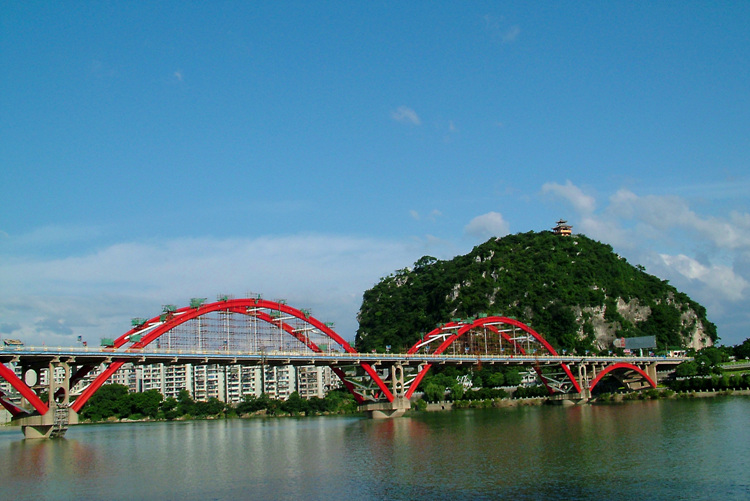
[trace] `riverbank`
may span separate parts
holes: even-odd
[[[448,411],[456,409],[479,408],[505,408],[527,406],[536,406],[543,405],[549,400],[545,397],[528,397],[530,398],[510,399],[512,398],[498,399],[476,400],[445,401],[434,403],[428,403],[422,409],[418,404],[416,410],[418,411],[433,412]]]
[[[737,390],[703,390],[687,392],[677,392],[667,389],[655,389],[638,392],[606,394],[599,395],[587,402],[591,404],[605,404],[660,399],[676,399],[709,398],[724,396],[750,396],[750,388]],[[437,412],[471,408],[506,408],[526,406],[538,406],[552,402],[546,397],[534,397],[530,398],[514,399],[508,398],[502,399],[446,401],[431,403],[421,406],[417,404],[416,411]]]
[[[719,391],[705,390],[686,392],[677,392],[667,389],[648,390],[641,392],[602,394],[590,400],[588,404],[609,404],[660,399],[681,399],[712,398],[724,396],[750,396],[750,388],[738,390],[723,390]],[[122,423],[139,423],[179,421],[192,421],[234,419],[260,419],[314,417],[319,416],[356,416],[363,413],[357,412],[324,412],[306,415],[301,414],[279,412],[272,414],[263,409],[257,412],[239,415],[235,413],[225,415],[215,415],[198,417],[190,416],[181,416],[171,420],[160,418],[120,418],[112,417],[100,421],[84,420],[80,421],[79,425],[113,424]],[[498,399],[447,401],[424,403],[415,402],[410,412],[440,412],[464,409],[508,408],[545,405],[551,401],[545,397],[530,397],[515,399],[510,398]],[[13,421],[0,422],[0,426],[14,427]]]
[[[205,421],[247,419],[300,418],[334,416],[342,417],[364,415],[364,413],[358,411],[350,412],[320,412],[312,414],[276,412],[272,414],[265,410],[261,410],[253,413],[242,414],[232,413],[202,416],[196,416],[184,415],[171,419],[155,417],[129,418],[119,418],[112,416],[106,419],[98,420],[83,419],[78,421],[77,426],[84,425],[118,424],[137,423],[189,422],[196,421]],[[6,422],[0,422],[0,426],[14,427],[18,425],[9,420]]]
[[[702,398],[712,398],[722,396],[750,396],[750,388],[746,389],[734,390],[699,390],[687,392],[676,392],[666,389],[647,390],[643,392],[604,394],[598,396],[591,401],[591,403],[614,403],[643,400],[658,399],[679,399]]]

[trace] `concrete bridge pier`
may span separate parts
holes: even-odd
[[[21,426],[25,439],[62,438],[70,425],[74,425],[78,423],[78,414],[68,407],[52,406],[46,414],[42,415],[33,415],[21,418],[15,422]]]
[[[588,403],[591,398],[591,393],[589,389],[584,389],[579,393],[569,393],[552,395],[548,397],[548,402],[554,405],[570,406],[575,405],[582,405]]]
[[[55,360],[48,365],[48,411],[44,414],[34,414],[16,419],[15,423],[21,426],[25,438],[31,439],[60,438],[64,436],[69,426],[78,423],[78,414],[70,408],[70,384],[71,370],[68,363]]]
[[[389,419],[403,416],[406,411],[410,409],[410,401],[404,397],[396,397],[393,402],[374,402],[360,405],[359,409],[367,414],[370,419]]]
[[[410,402],[405,396],[407,389],[405,385],[405,372],[402,363],[395,363],[388,368],[388,382],[390,385],[390,391],[395,397],[392,402],[372,402],[363,404],[359,406],[360,410],[364,412],[372,419],[388,419],[403,416],[406,411],[410,409]]]

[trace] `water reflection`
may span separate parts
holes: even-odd
[[[706,401],[658,401],[609,406],[531,407],[421,414],[396,420],[377,421],[348,417],[148,423],[83,426],[71,428],[65,441],[23,441],[17,430],[0,430],[0,454],[4,459],[0,477],[5,492],[21,493],[16,499],[79,499],[241,499],[267,497],[275,499],[487,499],[696,498],[746,499],[750,493],[750,482],[744,464],[750,442],[746,416],[750,410],[749,399],[732,398]]]
[[[84,475],[95,476],[99,474],[98,469],[102,462],[95,449],[76,440],[19,440],[10,444],[6,458],[14,459],[6,463],[5,467],[10,475],[16,478],[35,481],[49,477],[72,477]]]

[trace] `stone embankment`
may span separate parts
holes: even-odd
[[[648,396],[637,393],[624,393],[608,394],[608,398],[599,403],[609,403],[667,398],[675,399],[680,398],[709,398],[721,396],[750,396],[750,388],[737,390],[704,391],[682,392],[677,393],[660,389],[655,396]],[[430,412],[449,411],[455,408],[488,407],[500,408],[543,405],[549,401],[546,397],[534,397],[514,399],[495,399],[491,403],[483,401],[471,401],[467,404],[454,406],[454,401],[445,401],[434,403],[427,403],[425,411]],[[594,398],[588,403],[596,403],[598,398]]]
[[[654,397],[646,396],[639,398],[633,398],[639,393],[622,393],[608,394],[608,398],[604,401],[605,403],[614,402],[619,402],[635,400],[664,399],[663,398],[677,399],[684,398],[711,398],[721,396],[750,396],[750,388],[734,390],[700,390],[685,392],[674,392],[670,390],[661,389],[657,390],[658,394]],[[593,403],[597,402],[596,397],[590,401]]]
[[[486,401],[460,401],[463,402],[468,402],[468,404],[457,406],[455,408],[470,408],[476,406],[501,408],[527,406],[535,406],[542,405],[547,401],[547,397],[531,397],[527,398],[510,399],[508,398],[502,399],[494,399],[490,405],[482,405]],[[425,410],[429,412],[454,410],[454,401],[443,401],[435,403],[427,403]],[[472,406],[472,403],[477,404]]]

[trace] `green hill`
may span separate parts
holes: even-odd
[[[389,275],[364,293],[355,343],[359,351],[382,350],[390,344],[392,351],[404,351],[437,325],[456,317],[466,318],[483,313],[514,317],[530,325],[558,349],[595,350],[611,349],[614,338],[655,335],[659,348],[685,346],[700,348],[713,343],[717,337],[715,325],[707,320],[705,308],[657,277],[647,274],[641,266],[634,266],[613,252],[612,247],[580,235],[564,237],[548,232],[531,232],[492,239],[474,248],[470,253],[445,261],[425,255],[415,263],[413,269],[403,269]]]

